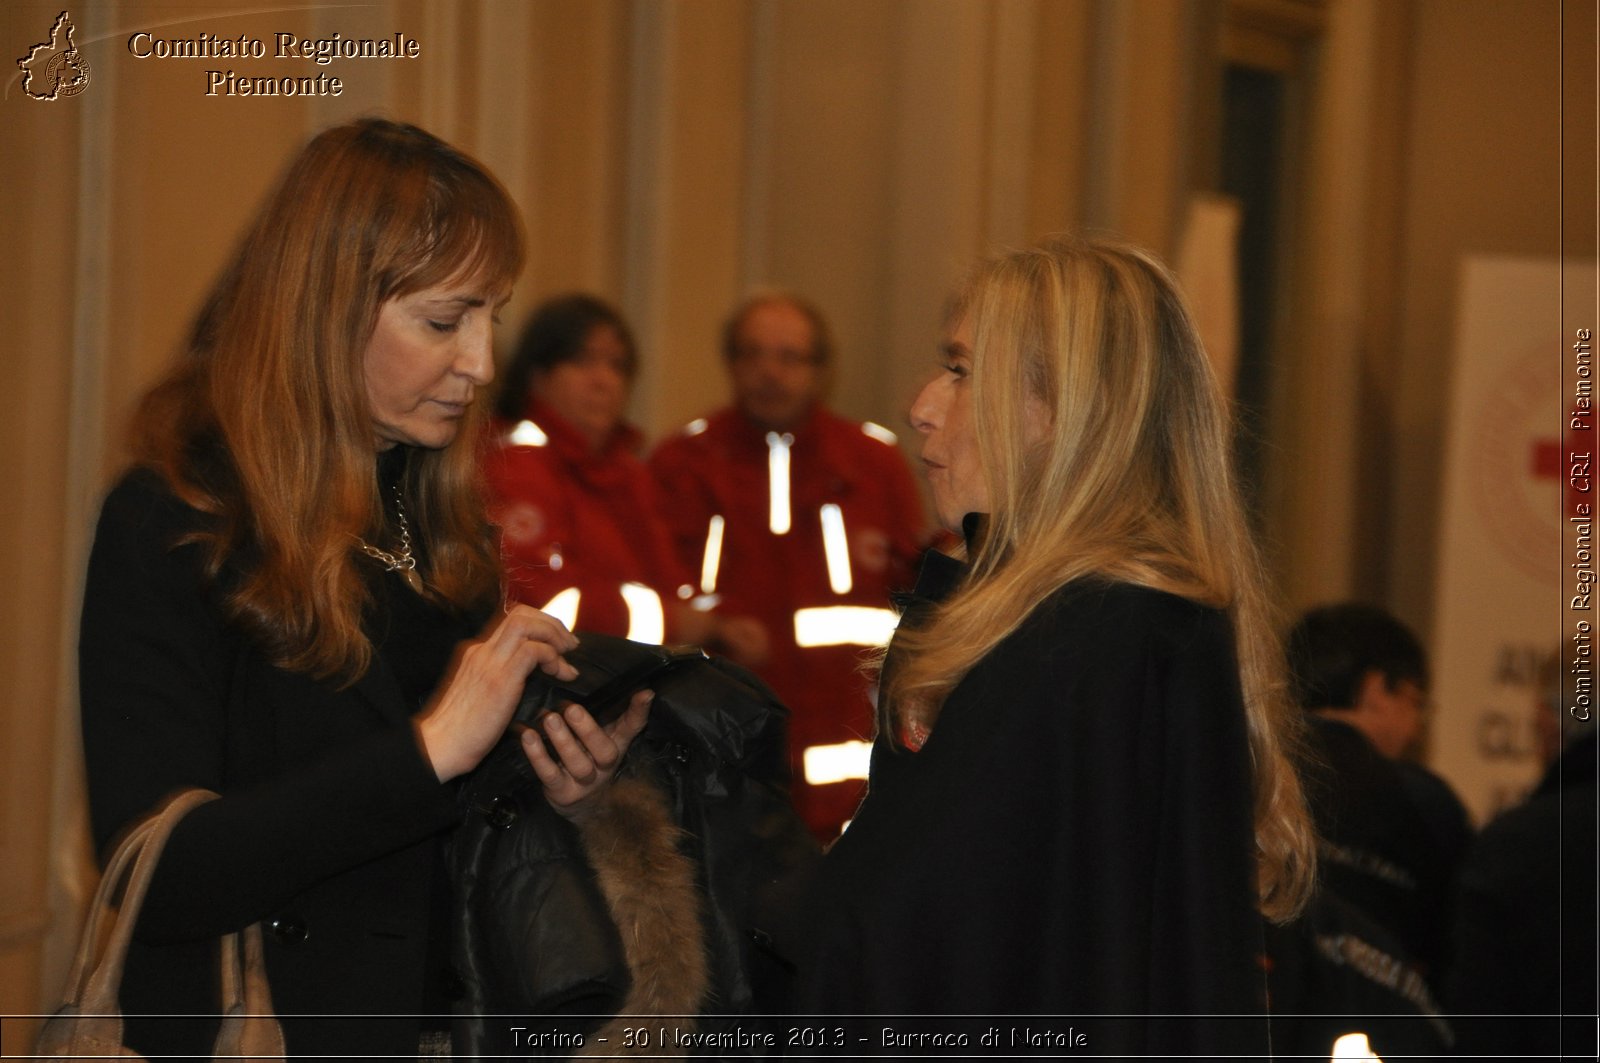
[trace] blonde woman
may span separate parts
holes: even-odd
[[[492,323],[522,265],[521,223],[506,192],[478,163],[416,127],[373,119],[329,129],[306,145],[262,207],[209,297],[184,358],[146,398],[136,420],[136,464],[106,497],[88,569],[79,647],[83,732],[94,837],[103,846],[175,790],[200,786],[222,794],[178,825],[145,905],[122,991],[128,1042],[147,1056],[208,1054],[216,1023],[216,935],[263,921],[269,980],[291,1055],[410,1057],[448,1042],[442,1018],[449,1008],[442,840],[459,815],[452,781],[475,767],[505,731],[528,674],[538,669],[570,680],[573,636],[555,620],[525,606],[499,610],[499,572],[474,482],[478,394],[493,376]],[[548,726],[556,758],[531,731],[521,743],[553,806],[575,811],[609,779],[647,712],[643,698],[607,730],[576,706]]]
[[[830,852],[809,912],[813,946],[802,979],[800,1010],[821,1014],[1051,1015],[1086,1020],[1093,1050],[1151,1054],[1265,1052],[1265,1021],[1203,1018],[1263,1012],[1262,916],[1285,921],[1302,907],[1313,877],[1311,830],[1288,752],[1294,739],[1255,553],[1231,474],[1227,410],[1173,278],[1147,253],[1114,243],[1063,238],[981,263],[952,305],[940,369],[911,409],[939,520],[966,535],[960,559],[931,556],[884,664],[869,793],[848,831]],[[916,1038],[889,1044],[917,1052]]]

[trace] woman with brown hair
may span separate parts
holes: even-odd
[[[107,496],[89,565],[79,648],[83,727],[93,831],[101,847],[177,789],[200,786],[222,794],[183,819],[165,854],[141,918],[122,995],[128,1014],[199,1015],[215,1010],[214,937],[264,921],[268,975],[291,1055],[416,1055],[426,1021],[449,1010],[441,837],[459,815],[451,781],[474,767],[503,735],[529,673],[575,674],[562,656],[577,643],[558,622],[525,606],[499,610],[497,564],[474,484],[478,392],[493,378],[492,323],[522,265],[521,223],[506,192],[479,164],[416,127],[368,119],[323,132],[300,153],[262,207],[204,306],[184,359],[146,398],[135,421],[136,463]],[[575,706],[546,724],[554,757],[531,731],[521,744],[552,806],[574,812],[609,778],[648,711],[645,695],[607,729]],[[146,1054],[206,1053],[216,1020],[131,1019],[128,1040]]]
[[[940,522],[967,535],[960,559],[931,555],[884,663],[868,798],[827,858],[809,919],[814,935],[799,1008],[816,1014],[1043,1015],[1087,1019],[1091,1050],[1145,1055],[1264,1053],[1265,1023],[1203,1017],[1262,1013],[1261,914],[1285,921],[1303,905],[1313,877],[1312,833],[1288,752],[1294,740],[1261,574],[1232,475],[1226,407],[1172,277],[1147,253],[1108,242],[1062,239],[981,263],[953,304],[939,372],[911,409]]]

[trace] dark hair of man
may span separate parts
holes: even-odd
[[[1395,617],[1379,608],[1354,602],[1316,608],[1301,616],[1286,638],[1292,688],[1297,703],[1304,709],[1354,708],[1366,673],[1379,671],[1390,688],[1406,679],[1427,690],[1429,679],[1426,653],[1415,635]]]
[[[818,365],[826,365],[833,360],[835,345],[832,333],[825,317],[816,305],[804,297],[783,290],[763,290],[744,299],[725,320],[722,331],[722,348],[725,359],[732,361],[738,353],[739,334],[746,318],[757,308],[768,305],[787,305],[799,312],[810,324],[812,339],[812,352]]]
[[[599,326],[608,326],[615,330],[627,352],[627,372],[630,379],[638,370],[637,350],[633,334],[619,311],[610,304],[594,296],[582,293],[574,293],[549,299],[536,308],[524,329],[505,373],[495,407],[496,416],[512,421],[523,416],[531,380],[536,371],[545,371],[578,357],[592,331]]]

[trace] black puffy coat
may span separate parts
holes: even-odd
[[[570,1055],[579,1047],[620,1049],[621,1022],[605,1023],[614,1014],[687,1016],[656,1024],[654,1037],[676,1038],[693,1031],[702,1047],[738,1016],[778,1012],[786,1002],[791,967],[788,922],[819,854],[788,800],[784,744],[787,712],[757,678],[725,661],[584,633],[578,650],[568,656],[581,676],[566,690],[535,677],[518,718],[556,700],[579,700],[598,713],[644,686],[657,692],[648,721],[596,811],[577,827],[550,809],[516,741],[507,738],[461,791],[467,812],[452,845],[451,870],[456,889],[453,964],[463,983],[454,1034],[457,1055]]]

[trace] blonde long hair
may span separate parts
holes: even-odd
[[[1303,907],[1314,877],[1314,835],[1292,759],[1299,744],[1299,717],[1285,701],[1282,658],[1263,574],[1232,470],[1228,409],[1173,277],[1143,250],[1106,241],[1059,237],[1033,249],[1002,254],[979,265],[952,304],[951,323],[968,322],[973,335],[972,420],[992,504],[984,534],[972,550],[969,574],[958,591],[923,624],[896,634],[894,666],[885,678],[880,725],[932,724],[944,700],[965,675],[1051,593],[1069,581],[1092,576],[1153,588],[1228,611],[1235,633],[1253,763],[1260,906],[1272,918],[1286,920]],[[1024,409],[1031,396],[1048,410],[1053,428],[1042,441],[1030,439]]]
[[[326,130],[295,158],[256,216],[203,306],[183,359],[145,398],[133,423],[136,458],[159,471],[183,501],[216,519],[189,537],[207,547],[207,574],[214,579],[228,567],[225,608],[284,668],[351,682],[366,670],[372,652],[360,622],[368,596],[361,577],[358,539],[376,541],[384,518],[374,474],[375,438],[361,363],[384,302],[465,275],[482,275],[492,287],[509,287],[522,267],[523,241],[519,216],[506,191],[480,164],[416,127],[374,118]],[[428,557],[427,585],[440,600],[463,609],[491,598],[497,582],[497,563],[477,492],[473,446],[482,403],[474,403],[453,444],[439,451],[410,451],[401,484]]]

